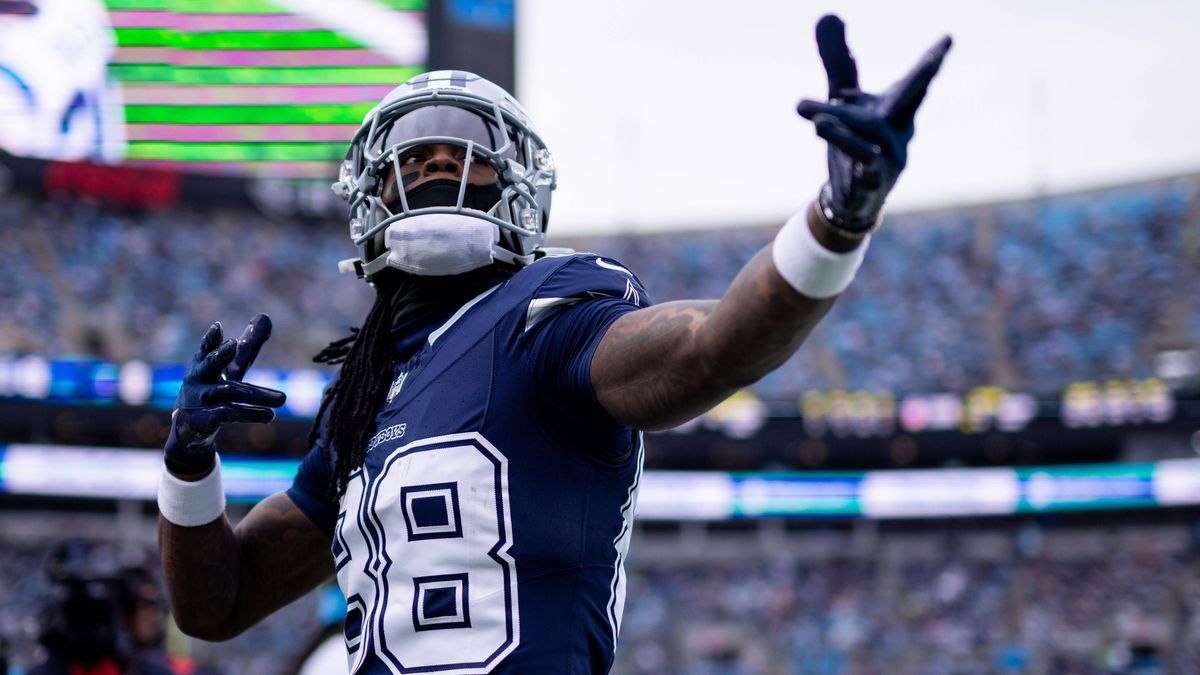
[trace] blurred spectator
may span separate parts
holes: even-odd
[[[861,389],[899,393],[965,390],[988,383],[1039,394],[1057,394],[1070,381],[1151,376],[1154,356],[1159,350],[1196,348],[1200,337],[1200,260],[1196,182],[1176,179],[1076,196],[893,217],[875,237],[867,264],[804,349],[753,389],[767,399],[794,399],[806,390]],[[201,211],[182,207],[163,213],[128,213],[86,204],[8,196],[0,213],[0,264],[10,282],[0,287],[0,352],[97,355],[112,360],[186,361],[209,322],[220,318],[234,330],[258,311],[270,313],[277,327],[261,363],[297,367],[308,364],[310,356],[364,317],[373,293],[361,281],[336,273],[336,261],[354,253],[342,223],[306,225],[273,220],[247,212]],[[766,228],[554,240],[549,243],[600,252],[622,261],[640,276],[657,301],[720,296],[742,265],[774,235],[775,227]]]
[[[169,671],[165,648],[167,610],[165,594],[154,573],[146,566],[131,566],[122,570],[119,579],[119,604],[122,623],[129,637],[131,653],[139,662],[152,664],[163,671]]]

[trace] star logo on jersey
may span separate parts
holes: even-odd
[[[386,402],[390,404],[399,393],[407,377],[407,371],[406,371],[399,374],[395,380],[391,385],[387,393]]]

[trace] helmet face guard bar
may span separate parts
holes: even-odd
[[[333,189],[350,203],[350,235],[359,252],[359,258],[343,261],[338,267],[366,278],[387,266],[386,230],[410,217],[428,214],[447,214],[484,220],[496,227],[500,236],[492,251],[496,260],[518,265],[531,263],[544,238],[550,195],[555,186],[555,167],[542,139],[517,112],[506,108],[500,100],[492,100],[469,91],[436,89],[415,91],[384,102],[370,113],[353,139]],[[403,186],[400,161],[402,154],[416,147],[431,144],[452,145],[466,151],[455,205],[411,209]],[[485,164],[495,172],[501,198],[486,212],[464,207],[470,169],[474,164]],[[384,203],[382,196],[387,171],[394,172],[399,198],[398,211]],[[431,133],[439,128],[456,127],[443,134]],[[416,111],[438,106],[424,115]]]

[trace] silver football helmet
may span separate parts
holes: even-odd
[[[438,213],[485,220],[495,228],[492,247],[493,260],[521,266],[533,261],[544,240],[551,204],[551,192],[556,186],[556,172],[552,156],[518,102],[502,88],[478,75],[461,71],[436,71],[416,76],[393,90],[367,114],[353,138],[333,190],[350,203],[349,229],[359,256],[340,262],[339,269],[366,279],[388,266],[388,228],[403,228],[404,220]],[[445,144],[462,148],[463,166],[456,204],[412,208],[402,186],[401,159],[410,149],[429,144]],[[494,173],[496,184],[483,193],[499,199],[489,207],[467,199],[475,208],[463,205],[469,186],[468,178],[472,163],[486,163]],[[399,194],[390,206],[383,201],[384,183],[389,173],[395,177]]]

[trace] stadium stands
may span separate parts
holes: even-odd
[[[1186,525],[1036,528],[1029,523],[991,524],[982,534],[948,537],[955,529],[880,536],[871,546],[832,545],[828,531],[791,532],[783,546],[763,546],[763,532],[713,534],[699,546],[690,546],[669,534],[640,533],[639,552],[633,561],[615,675],[749,675],[882,673],[924,675],[1024,672],[1057,674],[1195,672],[1200,668],[1200,561]],[[328,594],[312,593],[229,643],[193,642],[182,652],[222,673],[278,673],[337,610]],[[14,652],[14,666],[32,659],[38,612],[48,594],[41,568],[48,550],[27,544],[0,550],[0,633],[22,647]]]
[[[627,675],[658,673],[743,675],[873,673],[936,675],[999,673],[1133,673],[1196,672],[1200,666],[1199,579],[1195,552],[1150,546],[1158,531],[1149,531],[1095,532],[1081,536],[1094,546],[1072,551],[1082,537],[1069,531],[1047,532],[1041,545],[1059,550],[1024,558],[1019,553],[1021,537],[1042,536],[1014,529],[1003,539],[1010,551],[977,557],[968,551],[946,552],[923,542],[903,554],[799,560],[780,554],[756,560],[672,562],[636,565],[629,587],[629,602],[623,630],[629,638],[620,651],[617,672]]]
[[[1200,287],[1200,200],[1195,179],[1183,178],[1039,201],[897,216],[875,238],[866,266],[803,351],[753,389],[764,399],[794,399],[806,390],[859,389],[897,393],[967,390],[978,385],[996,385],[1037,394],[1056,394],[1071,381],[1150,376],[1156,352],[1200,342],[1200,296],[1183,290]],[[239,211],[175,208],[167,212],[133,213],[84,204],[9,196],[0,218],[0,264],[10,282],[0,287],[0,352],[99,356],[111,360],[186,361],[207,324],[218,318],[235,330],[257,311],[272,314],[277,330],[260,363],[298,368],[323,346],[362,320],[372,293],[357,280],[336,274],[336,260],[352,254],[342,223],[297,224]],[[771,239],[773,228],[553,240],[549,242],[615,256],[639,274],[657,301],[719,296],[744,262]]]

